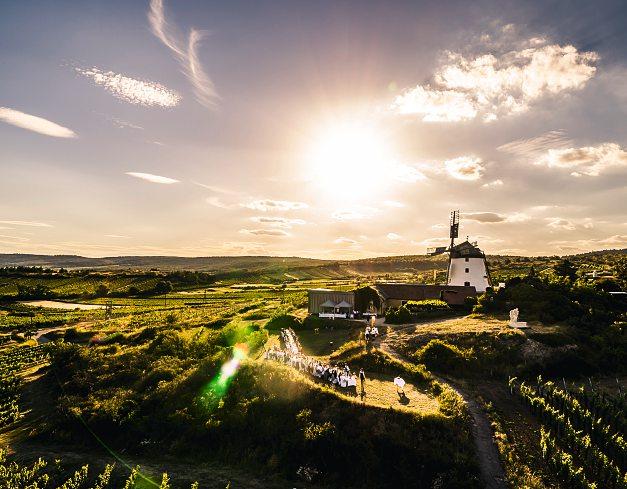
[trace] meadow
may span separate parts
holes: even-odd
[[[603,444],[596,459],[610,458],[606,468],[580,474],[577,468],[586,464],[585,454],[534,406],[530,413],[528,398],[546,396],[550,389],[512,392],[507,381],[530,382],[540,373],[552,379],[586,383],[572,362],[588,367],[589,383],[609,385],[606,395],[621,402],[609,378],[622,385],[625,347],[620,313],[608,308],[603,290],[580,295],[591,287],[587,271],[603,267],[619,287],[624,286],[621,263],[602,255],[574,259],[575,279],[561,277],[560,259],[494,259],[493,275],[509,282],[507,295],[477,301],[475,313],[462,317],[422,320],[416,324],[381,324],[382,337],[373,344],[365,344],[362,325],[306,321],[307,289],[321,287],[345,290],[387,278],[433,277],[433,270],[419,271],[421,266],[440,266],[439,260],[404,257],[379,259],[344,265],[307,263],[307,267],[334,268],[339,277],[322,279],[320,270],[301,279],[291,267],[274,276],[265,263],[260,274],[211,272],[4,269],[0,281],[3,285],[0,307],[0,386],[8,395],[0,409],[1,483],[13,489],[37,482],[38,487],[361,487],[481,487],[481,459],[474,448],[468,408],[460,393],[476,399],[491,426],[508,482],[514,487],[562,487],[608,480],[620,488],[621,448]],[[307,355],[367,371],[365,396],[352,397],[284,365],[262,360],[263,350],[279,343],[280,328],[293,326]],[[25,306],[21,294],[39,293],[55,300],[116,306],[108,310],[61,310]],[[542,316],[528,304],[534,288],[562,295],[562,316]],[[532,317],[529,331],[508,328],[506,307],[518,300]],[[391,378],[399,374],[406,379],[406,397],[399,396]],[[579,308],[585,299],[595,306],[585,322]],[[164,281],[172,286],[157,293],[156,286]],[[607,423],[624,428],[624,419]]]

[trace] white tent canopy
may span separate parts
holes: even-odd
[[[343,301],[334,306],[337,308],[352,308],[352,305],[345,301]]]
[[[336,307],[336,305],[333,301],[329,300],[326,301],[319,306],[322,307],[327,307],[332,308]]]

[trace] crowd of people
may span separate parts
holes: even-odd
[[[362,368],[358,374],[351,371],[348,364],[338,365],[332,365],[307,356],[302,353],[301,347],[297,337],[291,329],[283,329],[281,332],[281,339],[285,349],[274,347],[264,352],[264,359],[277,361],[288,365],[334,387],[341,389],[348,394],[357,395],[357,382],[359,376],[362,392],[364,387],[365,375]]]

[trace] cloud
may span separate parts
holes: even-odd
[[[523,213],[501,214],[490,212],[466,212],[462,214],[462,218],[466,220],[473,221],[484,224],[492,224],[508,222],[508,223],[523,222],[529,220],[529,216]]]
[[[55,123],[46,119],[28,114],[6,107],[0,107],[0,120],[12,125],[44,135],[61,138],[76,138],[77,134],[72,130]]]
[[[272,226],[280,227],[289,229],[296,225],[303,225],[307,223],[301,219],[294,219],[279,217],[256,216],[251,218],[252,221],[262,224],[268,224]]]
[[[116,98],[132,104],[147,106],[155,106],[167,108],[177,106],[181,99],[179,94],[158,83],[149,81],[145,81],[129,77],[110,71],[103,71],[98,68],[94,67],[88,69],[77,67],[74,70],[79,74],[90,79],[97,85],[102,87]]]
[[[179,62],[183,72],[192,85],[196,100],[202,105],[208,108],[214,108],[219,97],[212,81],[203,68],[199,60],[198,49],[201,42],[206,36],[206,32],[194,29],[190,30],[185,49],[177,39],[177,35],[169,25],[165,17],[162,0],[151,0],[148,15],[148,20],[153,34],[166,46],[172,51]]]
[[[419,242],[413,241],[410,243],[413,245],[418,245],[428,247],[446,246],[450,243],[450,239],[443,237],[434,237],[432,238],[428,238],[423,240]]]
[[[153,183],[162,184],[170,184],[179,183],[179,181],[168,177],[151,174],[147,173],[135,172],[127,172],[124,174],[137,178],[142,179],[149,182]]]
[[[563,130],[554,130],[535,137],[515,140],[497,147],[497,150],[524,157],[530,157],[548,151],[549,149],[564,148],[572,144],[572,140],[568,138]]]
[[[124,235],[110,234],[106,234],[103,236],[116,239],[126,239],[131,237]]]
[[[394,179],[404,182],[411,183],[415,183],[416,181],[425,180],[426,178],[424,174],[413,166],[402,164],[396,164],[392,169],[392,174]]]
[[[544,39],[534,37],[534,42],[528,42],[526,48],[502,53],[498,57],[493,54],[483,54],[467,57],[459,53],[447,52],[447,59],[433,75],[433,84],[418,85],[398,95],[392,105],[393,109],[401,114],[415,114],[427,122],[441,121],[446,122],[455,122],[474,119],[480,116],[486,123],[500,117],[528,111],[532,104],[549,95],[554,96],[567,91],[582,89],[595,74],[596,68],[592,65],[599,59],[595,52],[580,52],[572,45],[547,44]]]
[[[481,178],[484,171],[484,167],[480,158],[469,156],[464,156],[456,158],[444,162],[447,173],[454,178],[462,180],[477,180]]]
[[[482,188],[494,188],[499,187],[504,185],[504,183],[501,179],[497,179],[490,182],[486,183],[482,185]]]
[[[308,207],[307,204],[300,202],[287,201],[267,199],[262,199],[260,200],[256,200],[246,204],[242,204],[243,207],[264,212],[273,211],[282,211],[280,212],[303,209]]]
[[[353,246],[360,244],[356,240],[344,237],[337,237],[333,242],[333,243],[338,244],[345,244]]]
[[[564,230],[571,231],[576,229],[575,224],[571,221],[566,219],[560,218],[546,218],[547,222],[548,220],[547,226],[555,230]]]
[[[0,238],[3,238],[21,242],[24,242],[29,241],[29,238],[22,237],[16,236],[4,235],[0,235]]]
[[[471,212],[462,214],[465,219],[482,223],[494,223],[503,222],[507,220],[507,216],[491,212]]]
[[[110,121],[115,124],[118,128],[123,129],[127,128],[131,129],[140,130],[144,130],[144,128],[138,125],[132,123],[128,121],[116,117],[112,117],[111,116]]]
[[[423,115],[422,120],[426,122],[456,122],[475,118],[477,114],[477,109],[474,102],[470,97],[463,93],[450,90],[435,90],[419,86],[412,89],[397,97],[393,105],[400,115],[414,114]]]
[[[578,251],[588,251],[600,249],[618,249],[627,247],[627,235],[614,235],[606,238],[588,239],[573,240],[571,241],[566,240],[552,241],[548,244],[561,250],[567,252]]]
[[[5,224],[17,226],[38,227],[53,227],[52,225],[47,223],[41,222],[28,221],[16,220],[0,220],[0,224]]]
[[[403,239],[401,238],[403,237],[398,234],[391,232],[386,235],[386,236],[388,240],[397,241]]]
[[[283,230],[279,229],[243,229],[239,232],[246,234],[265,236],[283,237],[291,235],[289,233]]]
[[[615,143],[604,143],[597,146],[590,146],[577,148],[549,149],[546,154],[539,158],[535,163],[541,165],[551,168],[560,168],[572,170],[571,175],[578,177],[585,175],[588,176],[598,176],[610,167],[627,167],[627,152]]]
[[[362,220],[370,217],[379,210],[374,208],[368,207],[361,207],[356,209],[346,209],[333,212],[331,215],[332,218],[339,221]]]
[[[233,208],[238,206],[234,204],[229,204],[222,201],[219,197],[213,196],[212,197],[208,197],[206,200],[207,203],[215,207],[225,209],[231,209]]]
[[[227,195],[237,195],[240,193],[235,191],[234,191],[220,187],[201,183],[195,181],[191,182],[196,185],[209,190],[216,193],[219,193]]]

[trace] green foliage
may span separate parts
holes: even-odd
[[[415,356],[418,361],[422,363],[429,369],[449,373],[458,373],[468,368],[474,360],[474,352],[471,350],[466,350],[450,344],[445,341],[438,339],[432,339],[424,346],[415,352]]]
[[[434,299],[430,300],[408,301],[405,305],[413,314],[425,312],[442,311],[449,311],[450,307],[445,301]]]
[[[539,377],[535,387],[519,382],[515,379],[510,379],[509,385],[512,392],[517,394],[535,415],[539,417],[543,425],[541,439],[541,444],[544,457],[557,472],[558,476],[572,487],[591,488],[604,486],[611,487],[625,487],[626,480],[623,474],[627,468],[627,445],[622,430],[624,423],[624,397],[616,403],[601,396],[596,396],[582,389],[572,392],[560,389],[551,382],[543,383]],[[559,440],[563,450],[557,446],[555,439]],[[577,459],[583,466],[576,467]],[[600,484],[595,484],[590,480],[594,480]]]
[[[481,313],[494,312],[506,312],[514,308],[519,308],[523,319],[540,321],[547,324],[565,322],[590,331],[599,331],[612,324],[625,309],[625,304],[606,293],[589,286],[572,285],[568,282],[530,277],[512,279],[508,281],[505,288],[499,289],[496,293],[488,292],[479,297],[478,303],[472,311]]]
[[[300,329],[303,323],[296,317],[292,315],[286,314],[280,314],[273,317],[266,325],[266,329],[271,330],[277,330],[289,328],[296,330]]]
[[[567,259],[565,259],[560,262],[553,268],[556,275],[561,277],[568,278],[572,282],[576,280],[577,274],[577,268],[573,265],[571,261]]]
[[[407,307],[403,306],[397,307],[391,307],[386,310],[385,318],[385,322],[391,324],[404,324],[412,322],[413,318],[412,314]]]

